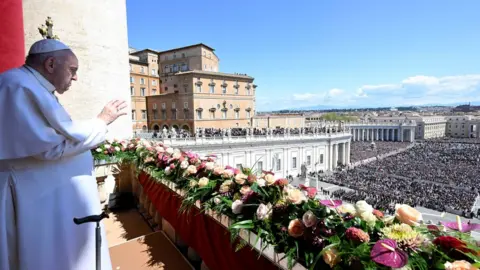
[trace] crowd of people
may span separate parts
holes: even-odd
[[[395,204],[403,203],[415,206],[421,206],[440,211],[457,212],[468,217],[478,213],[471,212],[479,192],[480,176],[480,144],[457,143],[434,141],[425,141],[402,153],[374,161],[368,164],[347,170],[342,170],[321,178],[322,181],[350,188],[355,191],[338,190],[331,195],[347,201],[365,200],[377,208],[393,212]]]
[[[355,162],[368,159],[377,156],[392,152],[393,151],[404,148],[411,144],[410,142],[402,142],[380,141],[371,142],[361,141],[356,141],[351,143],[351,147],[350,156],[351,163],[355,163]]]

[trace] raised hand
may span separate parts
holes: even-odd
[[[109,102],[108,102],[105,106],[101,112],[97,117],[98,118],[102,120],[108,125],[115,121],[118,117],[128,114],[124,110],[127,106],[127,102],[120,100],[113,100]]]

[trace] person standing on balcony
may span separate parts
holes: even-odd
[[[95,268],[95,223],[90,223],[80,226],[74,225],[73,218],[100,214],[101,210],[94,173],[93,160],[90,150],[104,141],[108,125],[125,114],[126,102],[112,99],[95,119],[84,121],[72,121],[69,115],[58,101],[54,93],[63,94],[77,78],[78,61],[71,49],[59,41],[51,39],[45,39],[32,44],[24,66],[0,74],[0,188],[0,270],[21,270],[34,269],[38,270],[69,269],[87,270]],[[103,229],[102,258],[102,269],[111,269],[111,263],[104,231]]]

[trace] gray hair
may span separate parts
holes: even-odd
[[[63,61],[65,57],[66,56],[73,53],[71,50],[58,50],[60,51],[46,52],[48,53],[31,54],[27,55],[25,63],[30,66],[35,66],[42,65],[47,59],[52,57],[59,60],[59,61]]]

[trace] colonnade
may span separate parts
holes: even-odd
[[[411,127],[406,128],[397,126],[395,127],[374,127],[376,126],[359,127],[351,126],[352,141],[398,141],[402,142],[404,141],[413,142],[415,137],[415,128]]]

